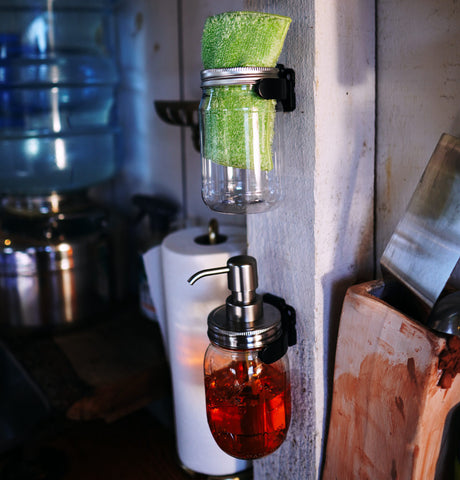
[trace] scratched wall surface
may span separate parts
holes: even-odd
[[[178,128],[174,128],[161,121],[155,112],[153,102],[157,99],[178,99],[180,90],[180,79],[178,75],[178,27],[176,2],[146,2],[138,0],[123,0],[117,3],[116,11],[117,15],[120,71],[119,104],[120,119],[123,135],[122,149],[120,157],[120,171],[113,183],[114,201],[123,210],[129,210],[132,195],[136,193],[167,195],[177,202],[182,202],[180,133]]]
[[[410,0],[383,0],[377,3],[378,34],[377,121],[377,222],[376,226],[378,259],[380,257],[400,218],[442,133],[449,133],[458,137],[460,132],[460,5],[456,1],[422,0],[415,3]]]

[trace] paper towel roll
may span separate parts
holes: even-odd
[[[223,266],[231,256],[246,253],[246,238],[243,229],[235,227],[222,227],[219,233],[227,237],[224,242],[213,245],[201,245],[194,240],[206,233],[203,228],[197,227],[174,232],[165,238],[161,246],[161,261],[163,276],[164,308],[166,315],[166,329],[167,345],[172,377],[176,434],[179,459],[186,468],[207,475],[227,475],[246,469],[250,463],[236,459],[226,454],[218,447],[211,434],[206,417],[203,364],[204,355],[209,342],[207,335],[207,317],[212,310],[223,303],[229,294],[226,275],[203,278],[192,287],[186,280],[199,270]],[[154,302],[158,293],[152,291]],[[150,271],[146,263],[146,272]]]
[[[153,247],[143,255],[144,269],[145,270],[148,283],[150,295],[155,309],[155,315],[159,325],[166,354],[169,358],[169,352],[167,336],[166,313],[165,311],[164,298],[163,275],[162,270],[161,245],[158,245]]]

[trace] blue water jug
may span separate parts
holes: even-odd
[[[118,132],[115,111],[115,96],[118,79],[118,74],[114,48],[115,44],[114,15],[111,0],[0,0],[0,195],[20,195],[37,196],[85,189],[108,179],[115,173]]]

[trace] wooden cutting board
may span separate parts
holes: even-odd
[[[428,480],[445,478],[446,461],[439,460],[444,430],[451,413],[460,400],[460,338],[436,334],[381,299],[383,285],[379,282],[370,282],[349,288],[344,301],[337,344],[332,401],[323,476],[323,480],[372,479]]]

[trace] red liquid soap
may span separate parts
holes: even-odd
[[[258,360],[256,355],[245,361],[234,360],[225,367],[210,373],[206,372],[205,381],[208,422],[213,436],[220,448],[230,455],[242,459],[257,459],[272,453],[281,445],[285,438],[289,427],[291,415],[291,395],[289,377],[289,373],[284,369],[282,359],[269,365]]]

